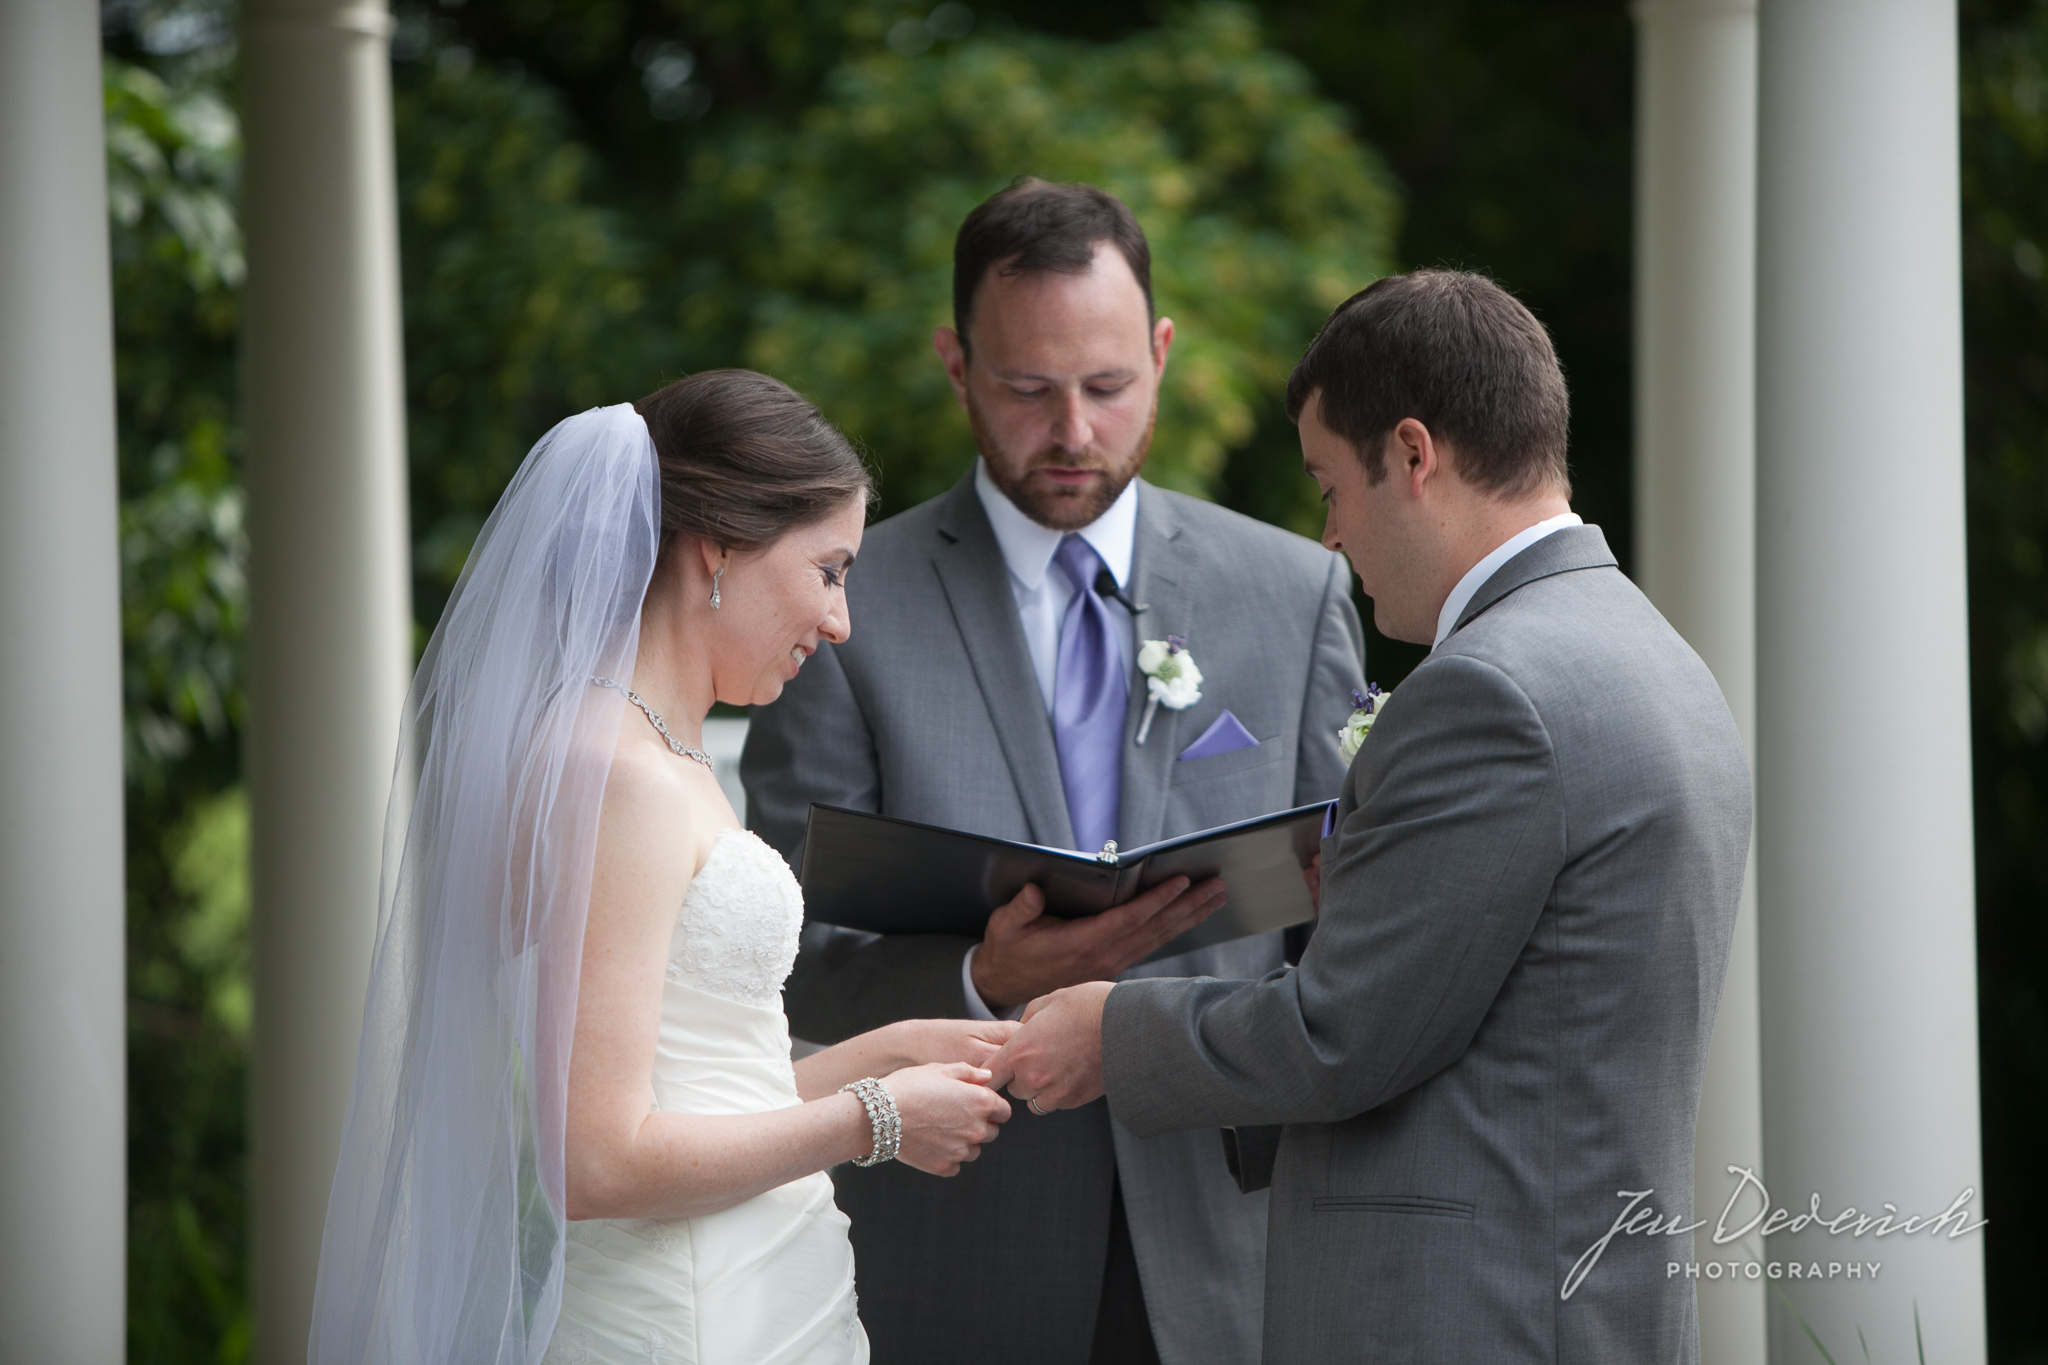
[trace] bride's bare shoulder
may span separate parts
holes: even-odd
[[[701,784],[664,748],[622,741],[614,753],[605,786],[597,849],[599,881],[635,901],[644,897],[673,906],[706,859],[722,825],[707,808]]]

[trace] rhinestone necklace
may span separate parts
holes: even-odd
[[[597,686],[614,688],[620,691],[626,699],[644,713],[675,755],[697,761],[715,773],[716,767],[713,759],[704,751],[686,747],[671,734],[662,718],[637,694],[614,679],[592,676],[589,681]]]

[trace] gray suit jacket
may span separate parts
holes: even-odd
[[[1694,1124],[1748,845],[1751,791],[1739,735],[1709,671],[1617,568],[1598,529],[1556,532],[1511,560],[1477,592],[1455,631],[1397,690],[1354,763],[1324,855],[1322,917],[1300,965],[1253,982],[1145,981],[1116,987],[1102,1025],[1107,1093],[1116,1117],[1140,1135],[1213,1125],[1286,1125],[1273,1171],[1264,1357],[1268,1365],[1308,1362],[1694,1362],[1698,1349],[1693,1286],[1665,1268],[1690,1251],[1690,1237],[1619,1235],[1567,1299],[1568,1272],[1623,1212],[1616,1191],[1647,1191],[1660,1219],[1690,1216]]]
[[[955,1179],[937,1180],[896,1165],[835,1171],[839,1202],[852,1218],[863,1320],[883,1361],[1085,1362],[1103,1277],[1113,1180],[1120,1183],[1155,1337],[1166,1365],[1233,1365],[1256,1358],[1264,1269],[1266,1196],[1242,1194],[1227,1175],[1213,1132],[1134,1138],[1098,1104],[1041,1118],[1023,1112]],[[1041,844],[1073,846],[1051,725],[1033,673],[1005,565],[969,477],[949,493],[870,529],[849,582],[851,640],[821,649],[776,704],[756,710],[741,768],[753,827],[798,866],[809,804],[830,803]],[[1208,504],[1140,484],[1130,596],[1150,609],[1137,620],[1141,637],[1183,634],[1205,675],[1202,700],[1184,712],[1159,711],[1145,746],[1132,743],[1146,690],[1134,671],[1125,734],[1120,842],[1129,847],[1336,795],[1344,772],[1335,737],[1362,677],[1362,637],[1342,561],[1313,543]],[[901,1018],[964,1016],[961,963],[971,937],[863,935],[812,925],[785,994],[794,1034],[825,1043]],[[1255,976],[1282,964],[1280,935],[1266,935],[1141,968],[1148,975]],[[1261,742],[1254,748],[1182,763],[1176,757],[1227,707]],[[1017,1319],[999,1316],[1021,1290],[1031,1309]]]

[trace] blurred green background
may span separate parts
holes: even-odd
[[[1253,5],[1058,0],[1015,9],[830,0],[447,0],[398,4],[394,58],[417,629],[430,630],[481,521],[533,439],[561,417],[711,365],[746,364],[788,378],[870,451],[881,470],[885,514],[921,501],[957,478],[973,452],[926,338],[949,314],[951,234],[968,208],[1021,172],[1104,184],[1131,202],[1154,241],[1158,303],[1180,326],[1148,476],[1313,535],[1317,510],[1277,398],[1289,368],[1329,306],[1387,270],[1442,263],[1487,271],[1522,296],[1553,331],[1574,391],[1575,505],[1630,563],[1629,337],[1632,30],[1619,0],[1271,0]],[[243,1168],[247,1032],[247,809],[239,782],[240,642],[245,616],[235,357],[240,258],[234,7],[224,0],[104,0],[103,10],[120,417],[128,799],[131,1361],[237,1362],[249,1352]],[[1993,1359],[2048,1362],[2048,1250],[2030,1229],[2048,1218],[2048,1183],[2031,1157],[2048,1117],[2048,298],[2048,0],[1964,0],[1962,28],[1972,644],[1986,1177]],[[1371,676],[1397,683],[1421,651],[1373,638]]]

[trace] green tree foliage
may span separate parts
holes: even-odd
[[[2038,1159],[2038,1134],[2048,1122],[2048,752],[2048,289],[2043,252],[2048,249],[2048,5],[2029,1],[1983,8],[1964,29],[1963,106],[1966,354],[1973,712],[1978,833],[1980,1010],[1987,1198],[1996,1202],[1986,1250],[1993,1359],[2048,1359],[2048,1318],[2037,1291],[2048,1278],[2048,1253],[2033,1230],[2048,1213],[2048,1181]]]
[[[227,739],[240,706],[235,660],[243,613],[241,498],[232,450],[236,292],[245,269],[232,204],[240,147],[235,115],[205,73],[190,74],[176,86],[140,67],[109,60],[105,80],[117,335],[127,650],[130,770],[147,788],[168,782],[167,768]]]
[[[693,240],[729,233],[739,246],[719,283],[684,300],[685,328],[719,334],[738,324],[746,364],[790,379],[878,457],[888,511],[923,501],[953,482],[972,459],[972,439],[929,344],[934,328],[951,322],[952,236],[971,207],[1021,174],[1091,182],[1120,194],[1145,224],[1153,247],[1155,301],[1178,325],[1148,478],[1197,495],[1214,494],[1229,456],[1263,435],[1279,511],[1303,530],[1316,528],[1316,509],[1291,432],[1272,402],[1299,352],[1333,305],[1387,270],[1395,213],[1384,177],[1295,61],[1263,47],[1255,17],[1240,7],[1212,5],[1112,45],[1009,32],[899,52],[884,44],[841,65],[794,129],[758,122],[693,156],[683,204]]]
[[[1577,507],[1606,530],[1625,566],[1630,562],[1630,200],[1633,43],[1626,7],[1609,0],[1434,0],[1258,0],[1265,46],[1294,58],[1370,147],[1382,153],[1403,190],[1404,213],[1393,254],[1404,266],[1446,264],[1487,271],[1520,294],[1552,331],[1574,392],[1571,446]],[[1018,30],[1000,9],[830,0],[513,0],[442,10],[444,21],[483,58],[524,68],[561,93],[580,136],[599,158],[612,200],[653,209],[680,194],[694,157],[738,118],[783,129],[829,99],[835,71],[860,54],[944,54],[962,31],[999,39]],[[1254,410],[1254,435],[1230,451],[1214,494],[1228,506],[1295,525],[1304,512],[1291,477],[1292,439],[1277,409]],[[1099,44],[1124,45],[1188,14],[1180,0],[1042,0],[1014,13],[1035,33]],[[1396,683],[1425,651],[1369,632],[1374,677]],[[681,69],[688,77],[663,100],[656,92]],[[908,493],[885,488],[892,506]]]
[[[104,71],[116,334],[126,723],[129,1013],[130,1353],[135,1360],[242,1360],[247,1350],[243,1104],[248,1016],[246,814],[239,790],[240,639],[245,617],[245,554],[234,404],[236,302],[243,266],[233,207],[240,138],[218,61],[165,62],[160,73],[110,56]]]
[[[588,407],[631,399],[652,388],[662,367],[644,285],[647,251],[621,227],[617,212],[591,202],[589,154],[567,136],[558,97],[516,73],[474,65],[465,49],[441,49],[429,59],[399,64],[395,85],[417,610],[422,627],[430,629],[484,519],[533,441],[554,422]]]
[[[950,318],[951,235],[972,205],[1021,174],[1099,182],[1127,196],[1153,237],[1157,302],[1180,326],[1149,473],[1169,486],[1213,496],[1230,459],[1263,461],[1261,513],[1313,530],[1316,509],[1276,396],[1294,359],[1332,305],[1387,269],[1396,214],[1384,174],[1295,62],[1264,47],[1250,11],[1218,4],[1112,45],[1048,38],[1006,26],[907,43],[882,9],[822,6],[810,14],[804,42],[710,6],[711,43],[758,43],[762,64],[817,92],[798,109],[748,107],[672,129],[673,194],[603,193],[650,178],[614,163],[602,186],[596,157],[570,138],[564,98],[511,63],[479,63],[449,24],[414,13],[398,88],[417,555],[422,622],[430,619],[491,503],[531,441],[555,419],[590,403],[636,397],[670,376],[716,365],[748,364],[790,380],[876,455],[888,512],[926,498],[960,475],[972,444],[928,340]],[[655,124],[665,96],[687,115],[705,95],[687,76],[696,58],[686,45],[640,36],[638,90]],[[596,5],[573,28],[633,38]],[[816,53],[841,42],[846,59],[813,79]],[[587,37],[559,60],[572,67],[599,59]]]

